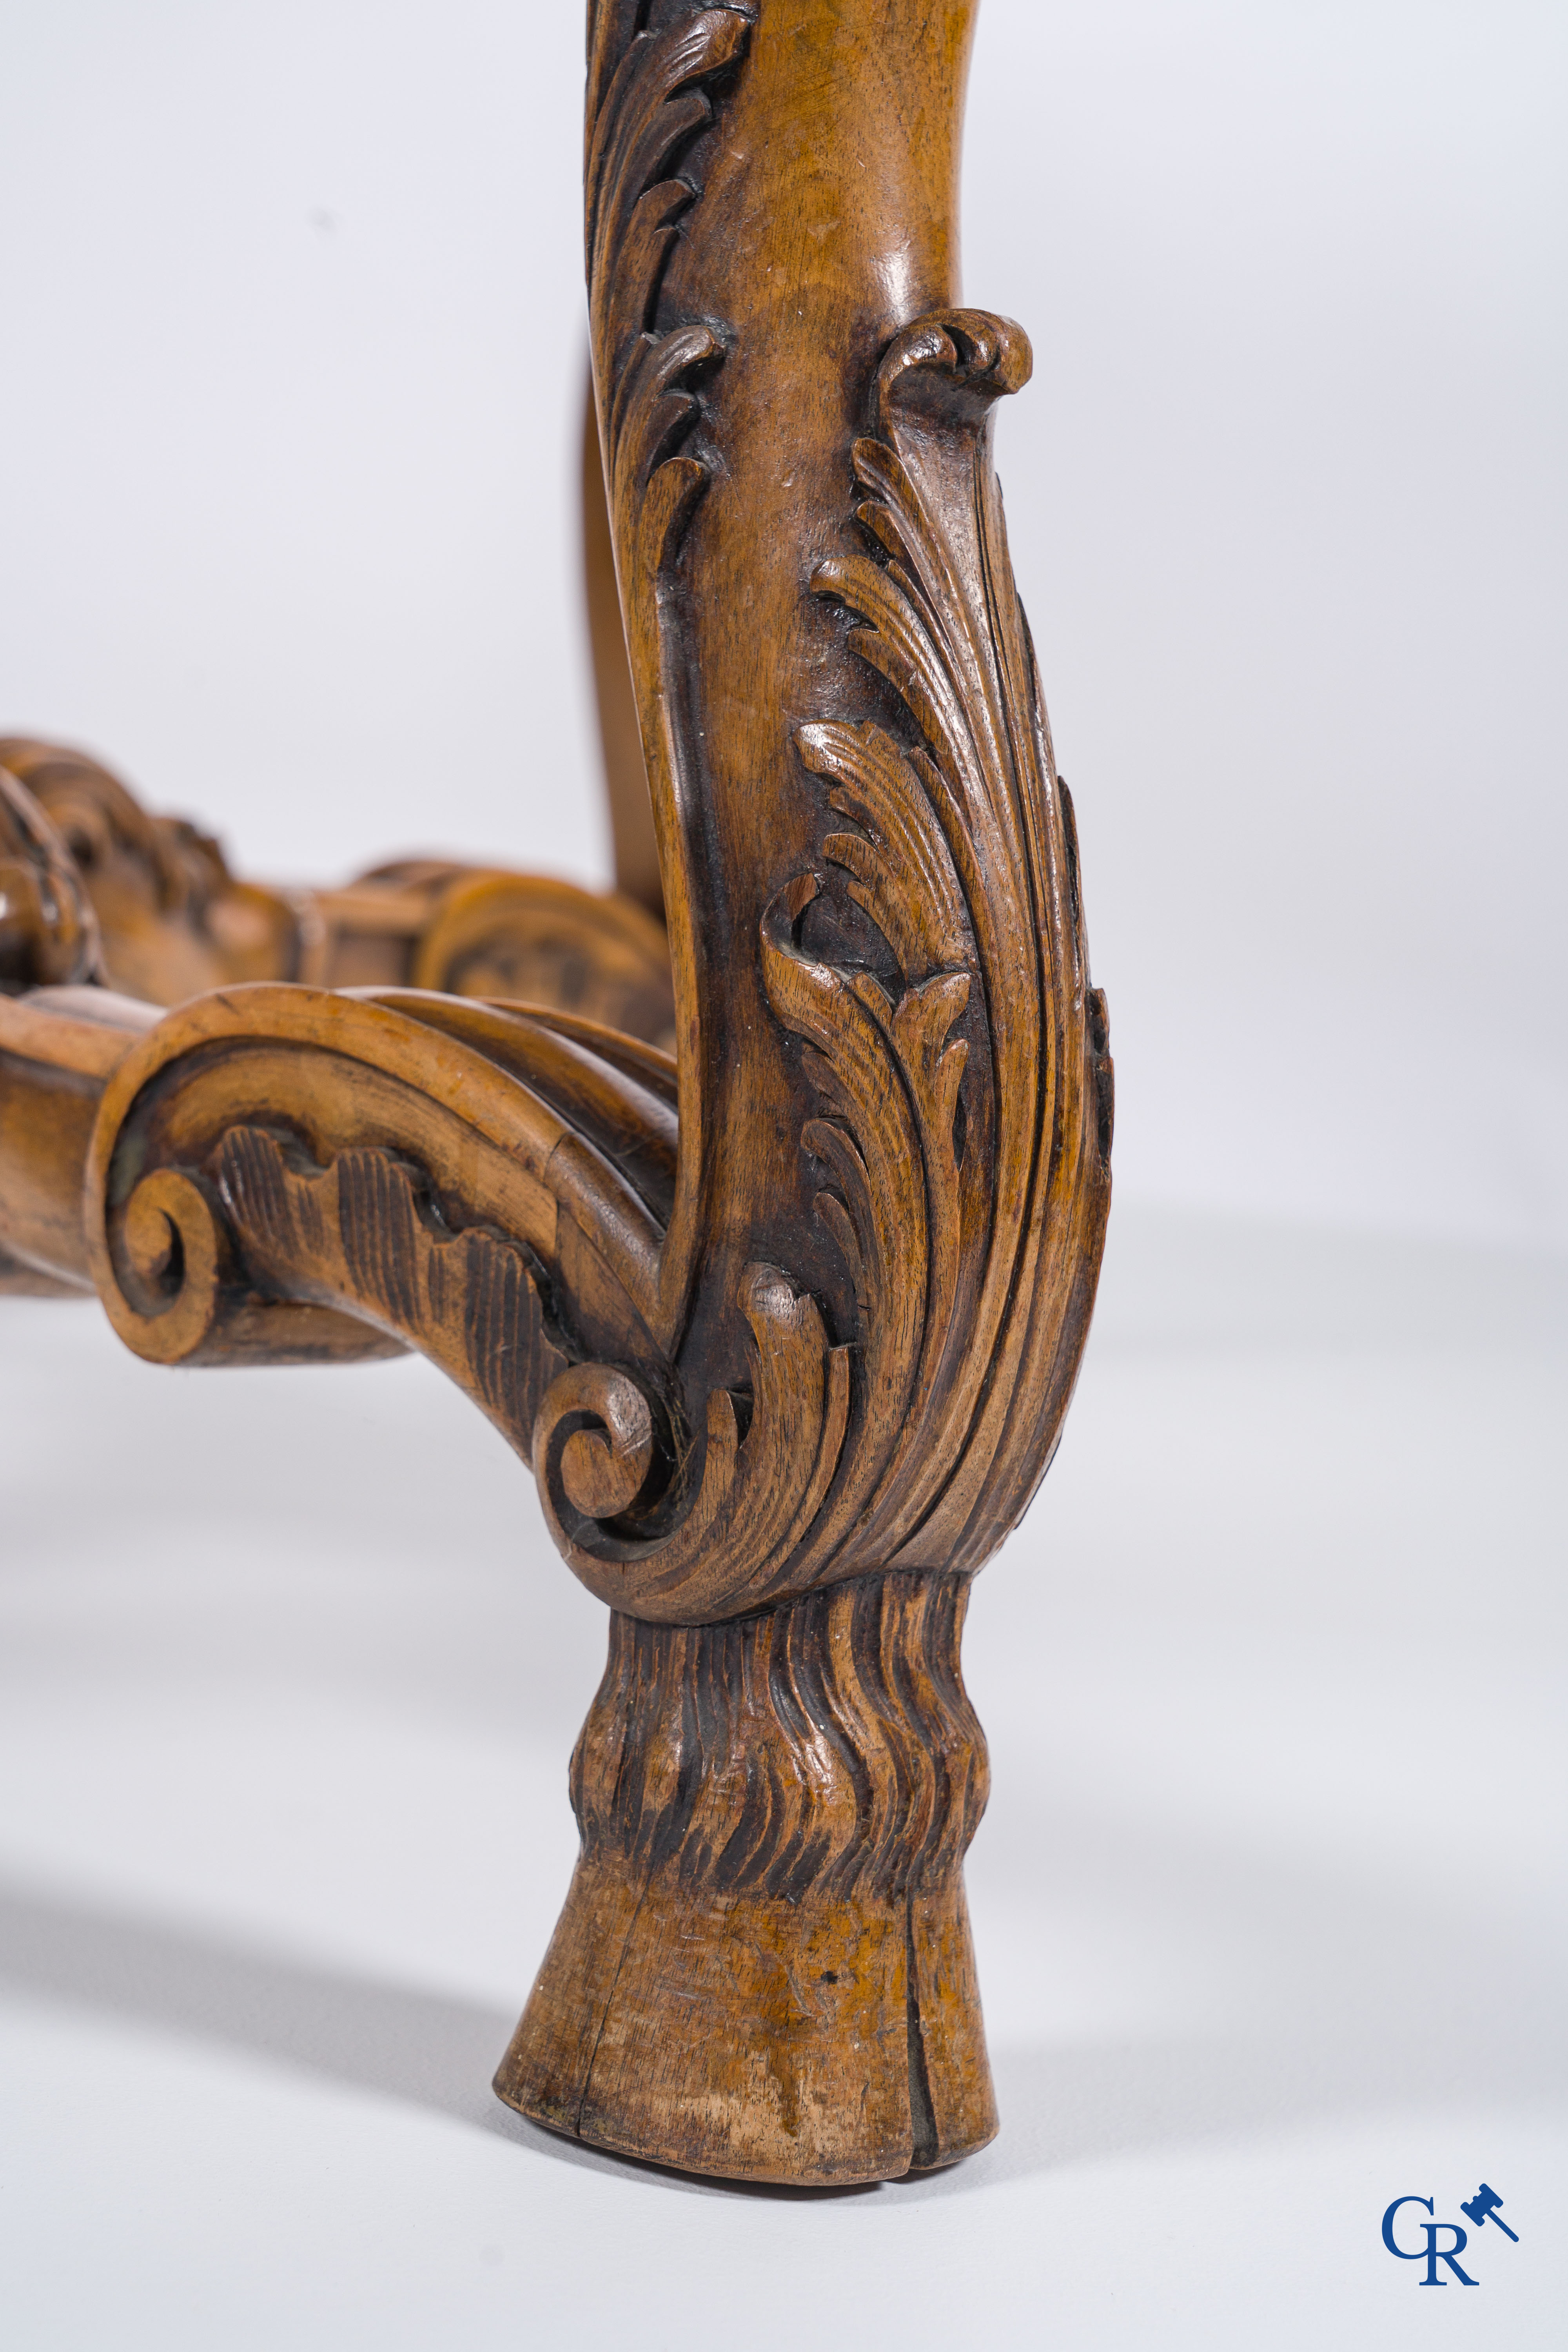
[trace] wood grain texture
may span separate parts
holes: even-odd
[[[664,898],[635,692],[628,664],[616,577],[614,542],[609,521],[596,407],[590,378],[584,407],[582,468],[584,591],[617,890],[663,921]]]
[[[417,1347],[449,1373],[530,1463],[563,1557],[612,1611],[609,1665],[573,1766],[583,1856],[555,1938],[497,2083],[503,2097],[550,2126],[659,2161],[769,2180],[864,2180],[952,2159],[995,2129],[961,1869],[984,1797],[986,1761],[958,1663],[968,1584],[1029,1506],[1057,1446],[1089,1328],[1110,1196],[1112,1087],[1104,999],[1090,984],[1072,804],[1056,770],[1035,653],[1014,585],[993,451],[996,410],[1029,376],[1023,331],[961,303],[955,239],[958,138],[973,0],[593,0],[588,16],[584,241],[604,503],[668,926],[659,1024],[647,1017],[654,919],[627,901],[519,913],[518,938],[600,926],[569,984],[570,945],[527,1004],[495,942],[510,880],[411,861],[368,877],[300,933],[297,984],[222,985],[139,1030],[92,1025],[47,991],[0,1001],[0,1250],[47,1276],[92,1280],[126,1343],[156,1362],[300,1361]]]

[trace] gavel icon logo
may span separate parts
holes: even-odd
[[[1475,2227],[1479,2228],[1489,2219],[1515,2242],[1519,2242],[1518,2235],[1501,2218],[1499,2210],[1503,2200],[1483,2180],[1472,2200],[1461,2202],[1460,2210]]]

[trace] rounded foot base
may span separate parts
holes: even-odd
[[[673,2167],[744,2179],[828,2186],[884,2179],[949,2163],[989,2142],[997,2128],[962,1876],[962,1856],[984,1799],[984,1744],[957,1675],[964,1580],[891,1573],[835,1587],[752,1619],[710,1627],[659,1627],[614,1617],[607,1671],[573,1763],[573,1794],[585,1847],[546,1959],[495,2084],[501,2098],[537,2122],[598,2147]]]

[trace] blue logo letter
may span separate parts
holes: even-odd
[[[1424,2249],[1410,2252],[1399,2247],[1394,2234],[1394,2217],[1405,2203],[1415,2203],[1424,2207],[1429,2215],[1436,2210],[1432,2199],[1406,2195],[1393,2201],[1385,2210],[1382,2224],[1383,2240],[1389,2252],[1403,2260],[1425,2260],[1428,2268],[1421,2284],[1447,2285],[1447,2282],[1437,2275],[1437,2263],[1446,2263],[1461,2283],[1468,2285],[1479,2284],[1462,2270],[1456,2258],[1468,2242],[1467,2233],[1458,2224],[1438,2223],[1434,2220],[1420,2225],[1427,2241]],[[1447,2250],[1439,2249],[1436,2243],[1437,2233],[1445,2228],[1453,2231],[1454,2244]]]

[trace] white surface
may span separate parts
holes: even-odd
[[[1121,1083],[1120,1194],[1568,1246],[1568,1016],[1559,935],[1568,834],[1561,718],[1568,342],[1568,10],[1534,0],[983,0],[972,87],[964,199],[965,295],[1019,319],[1036,341],[1037,378],[998,425],[1012,541],[1081,828],[1096,973],[1109,987]],[[335,877],[377,854],[445,846],[595,878],[607,870],[579,633],[571,506],[584,335],[578,217],[582,9],[577,0],[16,0],[1,13],[0,272],[9,362],[0,373],[0,721],[85,740],[124,767],[154,803],[199,813],[252,871]]]
[[[565,1759],[602,1663],[603,1615],[552,1556],[525,1475],[451,1390],[416,1362],[333,1372],[164,1374],[122,1354],[91,1306],[7,1305],[0,1318],[0,2252],[7,2347],[209,2349],[648,2345],[1047,2346],[1087,2352],[1468,2343],[1524,2352],[1561,2344],[1561,2218],[1568,2190],[1561,1443],[1568,1388],[1563,1268],[1552,1262],[1129,1213],[1119,1217],[1100,1318],[1065,1447],[1034,1516],[977,1589],[965,1656],[996,1777],[968,1875],[1004,2130],[992,2150],[938,2179],[826,2197],[734,2192],[597,2158],[524,2126],[487,2089],[570,1875]],[[1501,2193],[1521,2244],[1480,2232],[1458,2319],[1381,2247],[1379,2216],[1395,2194],[1429,2194],[1451,2216],[1484,2178]]]

